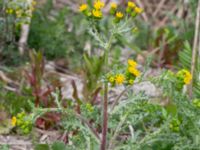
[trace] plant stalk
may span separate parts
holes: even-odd
[[[102,103],[103,109],[103,114],[102,118],[103,116],[102,131],[102,137],[101,141],[100,150],[106,150],[107,140],[107,136],[108,120],[108,83],[105,83],[104,86],[104,92],[103,105]],[[112,42],[114,35],[112,32],[111,35],[106,46],[105,47],[104,59],[105,67],[105,74],[108,70],[109,58],[108,59],[109,55],[109,51],[111,47]]]
[[[106,137],[107,139],[107,134],[108,118],[108,83],[105,83],[104,91],[104,95],[103,108],[103,117],[102,132],[102,138],[101,145],[100,149],[102,150],[106,150],[107,141]]]

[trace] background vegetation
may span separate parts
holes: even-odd
[[[144,11],[130,22],[125,30],[119,30],[123,22],[113,27],[113,18],[110,14],[110,0],[105,1],[105,9],[103,9],[103,19],[91,23],[91,19],[79,11],[79,7],[83,2],[92,8],[94,1],[90,0],[84,1],[51,0],[35,1],[15,0],[17,1],[0,1],[0,123],[0,149],[6,150],[14,148],[9,143],[1,142],[1,137],[11,136],[21,136],[30,137],[31,147],[37,150],[67,150],[80,149],[97,150],[102,144],[102,131],[104,124],[103,109],[105,112],[105,105],[101,105],[104,99],[108,98],[107,109],[107,124],[106,149],[113,150],[198,150],[200,146],[200,64],[199,59],[200,53],[199,24],[200,4],[199,0],[167,0],[135,0],[134,3]],[[140,77],[134,77],[134,85],[116,86],[115,81],[111,81],[110,77],[123,73],[130,58],[136,60],[137,66],[141,73]],[[192,84],[186,85],[182,82],[184,78],[178,70],[186,69],[192,74]],[[50,142],[46,141],[42,145],[40,140],[48,131],[54,135]],[[144,89],[142,84],[152,85],[156,90],[156,97],[147,94],[151,88]],[[127,8],[127,1],[117,1],[121,12]],[[106,62],[106,48],[110,49],[108,56],[108,62]],[[109,43],[109,39],[113,33],[114,39]],[[134,87],[139,86],[139,93]]]

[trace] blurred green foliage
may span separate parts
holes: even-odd
[[[84,50],[85,44],[88,41],[93,41],[89,35],[85,26],[87,22],[83,19],[81,15],[74,12],[68,7],[60,9],[56,12],[53,7],[51,1],[48,1],[43,7],[37,8],[33,15],[30,30],[29,38],[28,43],[30,48],[33,48],[37,50],[41,50],[43,52],[47,59],[51,59],[49,60],[60,58],[65,58],[70,61],[72,65],[75,63],[81,65],[80,59],[82,58],[82,54]]]
[[[6,112],[12,115],[15,115],[23,110],[29,112],[31,111],[31,107],[28,105],[28,101],[33,101],[32,93],[31,93],[30,89],[23,89],[22,92],[24,94],[18,94],[14,92],[5,90],[4,91],[3,86],[1,83],[0,87],[1,89],[0,93],[0,97],[1,101],[0,100],[0,105],[3,105],[5,108]]]
[[[17,66],[21,64],[28,59],[24,58],[26,57],[21,57],[18,50],[18,46],[17,41],[19,40],[20,32],[20,26],[17,26],[16,24],[14,15],[10,15],[6,13],[7,1],[1,1],[0,4],[0,32],[1,30],[0,39],[0,60],[1,60],[0,64],[2,65],[13,66]]]

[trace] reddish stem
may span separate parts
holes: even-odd
[[[107,134],[108,118],[108,111],[107,113],[108,105],[108,85],[109,84],[105,83],[104,91],[104,95],[103,108],[103,118],[102,131],[102,135],[101,148],[99,149],[104,150],[106,150],[106,146],[107,142],[106,143]]]

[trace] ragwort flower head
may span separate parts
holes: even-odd
[[[105,5],[104,2],[99,1],[101,0],[97,0],[96,2],[95,0],[94,7],[97,11],[98,10],[102,9],[104,6]]]
[[[143,12],[143,10],[141,8],[137,7],[135,7],[134,10],[137,14],[139,14]]]
[[[132,8],[136,7],[135,3],[130,1],[128,3],[128,7],[131,8]]]
[[[99,19],[103,17],[101,16],[103,16],[101,11],[99,10],[94,10],[96,9],[92,10],[92,14],[94,17]]]
[[[117,4],[113,2],[111,4],[111,9],[115,9],[113,10],[117,9]]]
[[[140,76],[141,72],[140,74],[140,71],[133,67],[128,67],[129,74],[130,73],[133,75],[137,77]]]
[[[128,65],[135,68],[136,66],[137,68],[137,62],[133,61],[135,60],[129,59],[128,60]]]
[[[116,18],[121,19],[122,19],[124,15],[123,14],[122,12],[117,12],[116,14]]]
[[[87,4],[83,4],[79,7],[79,11],[83,12],[83,11],[87,10],[88,6]]]
[[[190,84],[191,80],[192,80],[192,76],[190,72],[188,71],[186,71],[185,74],[184,83],[186,84]]]
[[[11,122],[12,126],[16,126],[17,120],[17,119],[14,115],[11,120]]]
[[[188,70],[182,69],[184,70],[179,70],[181,71],[177,72],[176,76],[177,74],[177,78],[183,80],[184,84],[190,84],[191,80],[192,80],[192,76],[190,72]]]
[[[122,74],[118,74],[115,76],[115,80],[116,84],[121,85],[119,84],[123,84],[125,80],[125,76]]]

